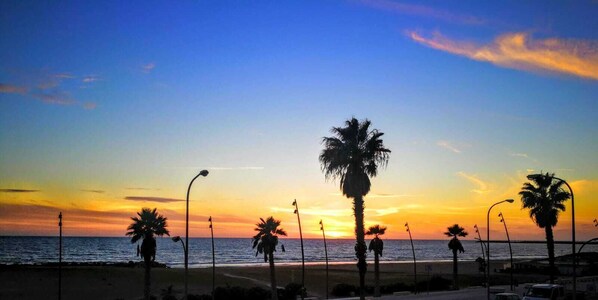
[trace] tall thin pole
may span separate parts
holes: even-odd
[[[192,179],[188,187],[186,199],[186,226],[185,245],[185,257],[184,261],[185,269],[185,284],[184,299],[187,299],[188,293],[188,263],[189,231],[189,196],[191,187],[196,178],[200,176],[206,176],[210,173],[206,170],[202,170]]]
[[[576,267],[577,263],[576,248],[576,236],[575,223],[574,200],[574,194],[572,189],[570,185],[564,180],[560,178],[554,177],[552,178],[559,180],[565,184],[569,189],[571,193],[571,201],[572,223],[572,245],[573,267],[573,295],[572,300],[576,300],[577,285],[576,284]]]
[[[215,285],[215,255],[214,238],[213,227],[212,218],[210,215],[209,220],[209,227],[211,232],[211,236],[212,256],[212,297],[214,297]]]
[[[58,217],[59,219],[59,253],[58,276],[58,299],[61,300],[61,277],[62,255],[62,212],[60,212]]]
[[[486,247],[487,253],[486,252],[487,262],[486,282],[487,288],[487,300],[490,300],[490,253],[489,249],[490,241],[490,227],[489,222],[491,209],[495,206],[502,203],[507,202],[512,203],[515,201],[512,199],[507,199],[495,203],[488,209],[487,216],[487,243]]]
[[[414,246],[410,229],[408,223],[405,223],[406,230],[409,234],[410,241],[412,249],[413,258],[414,266],[414,293],[417,294],[417,275],[416,258],[415,253]]]
[[[484,245],[483,241],[480,234],[479,229],[476,223],[474,226],[475,230],[478,235],[478,240],[480,243],[483,257],[484,262],[486,261]]]
[[[510,290],[512,291],[514,290],[513,283],[513,267],[514,269],[513,262],[513,255],[510,238],[505,219],[504,220],[504,216],[501,211],[498,216],[501,218],[500,222],[502,222],[504,226],[508,242],[510,254]]]
[[[321,219],[319,225],[320,223],[321,229],[323,235],[324,245],[325,254],[326,270],[326,299],[328,299],[328,288],[329,276],[328,261],[327,248],[326,239],[323,222]]]
[[[305,283],[305,265],[304,250],[304,246],[303,242],[301,225],[299,211],[298,205],[296,199],[295,199],[292,204],[295,208],[294,213],[297,215],[299,228],[300,238],[301,247],[302,263],[302,282],[301,299],[304,299]]]

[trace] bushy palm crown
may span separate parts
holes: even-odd
[[[529,209],[530,216],[540,228],[544,228],[548,226],[553,227],[558,223],[558,216],[561,211],[565,211],[565,206],[563,202],[569,199],[572,195],[562,189],[563,181],[558,180],[554,180],[554,174],[547,173],[533,178],[532,177],[531,182],[524,183],[522,190],[518,193],[521,196],[523,208]]]
[[[458,237],[466,237],[468,234],[462,226],[461,228],[458,224],[454,224],[453,226],[447,228],[448,231],[444,233],[449,237],[453,238],[449,241],[448,248],[454,251],[464,252],[464,249]]]
[[[374,226],[369,227],[368,231],[364,234],[369,235],[375,235],[374,239],[371,240],[368,248],[370,252],[371,251],[374,251],[374,253],[379,255],[382,256],[383,246],[383,242],[379,237],[379,235],[384,235],[387,228],[387,227],[382,226],[378,225],[374,225]]]
[[[137,213],[138,217],[132,217],[133,223],[128,226],[126,235],[132,236],[131,241],[133,243],[137,242],[140,239],[148,237],[157,236],[169,235],[169,231],[166,229],[167,225],[167,218],[157,213],[155,208],[152,210],[148,208],[143,208],[142,211]]]
[[[388,161],[390,150],[385,148],[380,137],[384,134],[375,129],[370,130],[371,122],[366,119],[360,123],[357,119],[353,118],[345,122],[346,127],[333,127],[330,132],[335,135],[332,137],[323,137],[324,148],[319,157],[321,163],[322,169],[325,173],[326,178],[340,179],[340,188],[345,196],[350,197],[364,196],[369,192],[371,184],[368,176],[377,176],[379,165],[386,165]]]
[[[268,260],[268,255],[272,254],[276,249],[278,242],[278,235],[287,236],[287,234],[282,228],[278,228],[281,222],[280,220],[275,220],[272,216],[265,220],[260,218],[261,222],[256,224],[255,231],[259,231],[253,238],[253,247],[251,248],[256,248],[256,256],[261,253],[265,254],[264,255],[264,261],[267,262]]]

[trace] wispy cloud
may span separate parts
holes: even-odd
[[[156,67],[155,63],[151,62],[147,64],[141,66],[143,72],[145,73],[149,73]]]
[[[85,189],[80,189],[80,191],[92,193],[105,193],[105,191],[103,190],[86,189]]]
[[[471,183],[477,186],[477,189],[472,189],[471,191],[475,193],[482,194],[490,192],[489,185],[484,181],[478,178],[477,176],[468,174],[464,172],[460,171],[455,174],[467,180]]]
[[[94,75],[87,75],[89,76],[85,76],[80,80],[84,83],[90,83],[95,82],[101,79],[99,78],[101,77]]]
[[[25,87],[7,84],[4,84],[0,83],[0,93],[6,93],[23,94],[27,93],[28,89]]]
[[[458,154],[462,152],[460,149],[459,149],[454,145],[451,142],[443,140],[441,140],[437,142],[437,146],[439,146],[453,152]]]
[[[128,196],[124,198],[125,200],[138,201],[144,201],[157,202],[164,203],[179,202],[186,201],[182,199],[167,198],[159,197],[134,196]]]
[[[419,16],[431,18],[453,23],[457,23],[473,25],[478,25],[486,23],[486,21],[480,18],[468,15],[461,14],[457,14],[447,11],[421,5],[409,4],[386,0],[360,0],[359,3],[372,8],[383,10],[398,14]]]
[[[47,92],[35,93],[31,94],[31,96],[43,102],[48,104],[65,105],[72,105],[76,103],[71,97],[69,93],[63,91],[59,91],[55,90],[56,91]]]
[[[529,158],[528,154],[524,153],[509,153],[510,156],[516,157]]]
[[[124,189],[131,190],[139,190],[152,191],[150,190],[156,191],[161,189],[155,188],[139,187],[127,187]]]
[[[592,40],[550,38],[544,39],[533,39],[529,33],[520,32],[503,34],[495,38],[493,42],[486,44],[475,43],[477,42],[455,40],[448,38],[437,32],[428,37],[414,31],[408,31],[407,34],[411,39],[428,47],[475,60],[489,62],[499,66],[526,71],[543,72],[553,72],[591,79],[598,80],[598,41]]]
[[[0,192],[7,193],[29,193],[38,192],[41,190],[25,189],[0,189]]]

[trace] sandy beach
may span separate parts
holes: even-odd
[[[63,286],[62,293],[63,299],[140,299],[143,295],[143,268],[137,267],[91,266],[78,266],[74,267],[63,267]],[[56,267],[36,266],[1,266],[0,271],[0,299],[46,299],[57,298],[58,271]],[[216,268],[216,286],[223,286],[260,287],[269,288],[269,268],[264,266],[229,266]],[[152,272],[152,293],[160,299],[163,292],[171,285],[175,296],[181,297],[184,286],[184,269],[154,268]],[[413,265],[409,263],[381,263],[381,281],[382,285],[400,282],[410,285],[413,281]],[[306,287],[309,295],[323,298],[326,294],[325,279],[325,265],[306,265]],[[212,268],[189,269],[189,294],[210,294],[212,285]],[[358,284],[358,274],[353,264],[336,264],[329,266],[329,289],[339,283]],[[418,281],[423,281],[433,275],[440,275],[448,280],[452,278],[452,262],[420,262],[418,266]],[[483,274],[479,273],[475,262],[459,262],[460,286],[479,285],[483,280]],[[301,282],[301,265],[280,265],[275,268],[279,287],[285,287],[289,282]],[[366,283],[373,286],[373,264],[369,264]],[[519,281],[542,280],[541,276],[519,275]],[[508,275],[495,273],[496,281],[506,282]]]

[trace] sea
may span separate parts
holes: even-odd
[[[137,243],[133,244],[128,237],[63,237],[63,262],[94,263],[121,263],[136,262],[142,260],[137,255]],[[58,262],[59,237],[24,237],[0,236],[0,264],[38,264]],[[217,238],[213,240],[215,245],[215,261],[217,266],[232,266],[265,265],[263,255],[256,255],[250,238]],[[415,255],[418,263],[445,261],[452,261],[452,252],[448,247],[448,240],[413,240]],[[184,268],[184,258],[183,245],[179,242],[175,243],[169,237],[157,238],[157,250],[156,261],[163,263],[172,268]],[[194,268],[204,268],[212,266],[211,238],[189,238],[189,267]],[[354,251],[355,239],[327,239],[328,261],[335,264],[352,263],[356,261]],[[393,262],[410,263],[414,260],[410,240],[397,240],[389,239],[384,241],[384,248],[381,263]],[[284,238],[279,243],[275,257],[276,264],[301,264],[301,245],[299,239]],[[547,249],[545,244],[512,243],[513,259],[530,259],[547,257]],[[322,239],[304,239],[305,264],[320,264],[325,262],[324,244]],[[459,261],[473,261],[483,255],[480,243],[470,240],[461,240],[465,251],[459,254]],[[505,260],[510,258],[508,243],[491,243],[491,260]],[[571,253],[571,246],[566,244],[555,244],[555,252],[557,256]],[[583,251],[598,251],[598,245],[587,245]],[[373,253],[368,253],[367,261],[373,262],[374,257]]]

